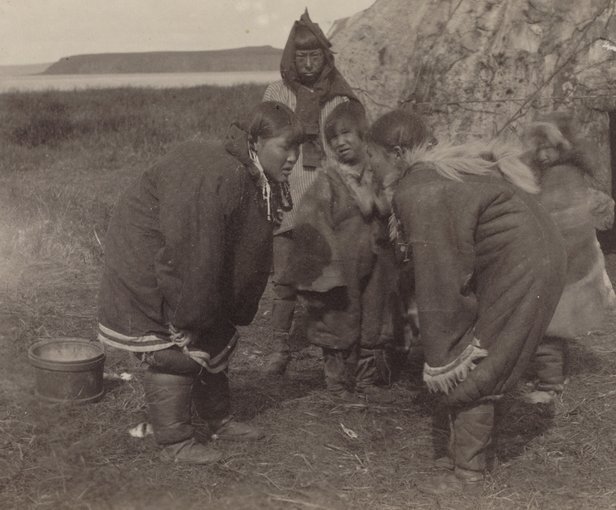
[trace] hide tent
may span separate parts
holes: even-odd
[[[540,114],[555,110],[570,110],[579,121],[580,133],[596,146],[599,159],[594,175],[601,188],[612,196],[616,193],[616,179],[611,176],[616,170],[616,0],[376,0],[371,7],[333,25],[329,33],[336,55],[337,65],[365,105],[372,119],[385,111],[401,106],[412,109],[425,116],[438,138],[461,142],[488,136],[517,137],[524,125]],[[616,247],[616,230],[604,235],[604,243],[611,241]]]

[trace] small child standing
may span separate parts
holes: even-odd
[[[593,180],[590,150],[584,148],[584,142],[574,135],[573,118],[565,112],[554,112],[539,119],[528,126],[524,133],[524,138],[529,147],[530,159],[538,176],[541,190],[538,196],[539,201],[548,211],[563,236],[567,253],[567,275],[565,288],[545,337],[539,346],[535,358],[536,391],[526,396],[532,402],[548,402],[557,394],[563,392],[566,375],[566,341],[601,327],[607,313],[616,306],[616,297],[605,268],[605,261],[594,230],[608,228],[613,221],[614,201],[604,193],[590,187],[587,182]]]
[[[363,107],[358,102],[346,102],[337,106],[327,118],[324,127],[325,138],[336,158],[322,169],[300,203],[296,215],[295,246],[284,278],[293,284],[307,307],[308,317],[307,335],[310,342],[323,348],[325,382],[331,396],[344,401],[357,401],[358,397],[368,401],[391,402],[390,392],[376,385],[379,379],[379,368],[385,359],[385,345],[392,331],[388,309],[395,282],[395,264],[393,250],[388,243],[386,227],[388,209],[376,193],[367,159],[364,137],[368,128]]]

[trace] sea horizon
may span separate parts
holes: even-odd
[[[194,72],[172,73],[133,73],[60,75],[48,74],[12,75],[0,75],[0,93],[58,90],[64,91],[73,90],[128,87],[173,88],[207,85],[230,86],[243,83],[269,83],[280,79],[280,71],[229,71],[225,72]]]

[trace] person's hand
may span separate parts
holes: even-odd
[[[173,324],[169,324],[169,332],[171,340],[179,347],[185,347],[191,344],[193,340],[191,333],[189,331],[176,328]]]

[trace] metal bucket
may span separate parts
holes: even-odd
[[[41,341],[31,346],[28,351],[29,362],[35,367],[36,384],[34,393],[39,397],[50,402],[63,403],[71,402],[78,403],[85,403],[97,401],[103,396],[103,371],[105,356],[102,346],[95,342],[77,338],[56,338],[48,340]]]

